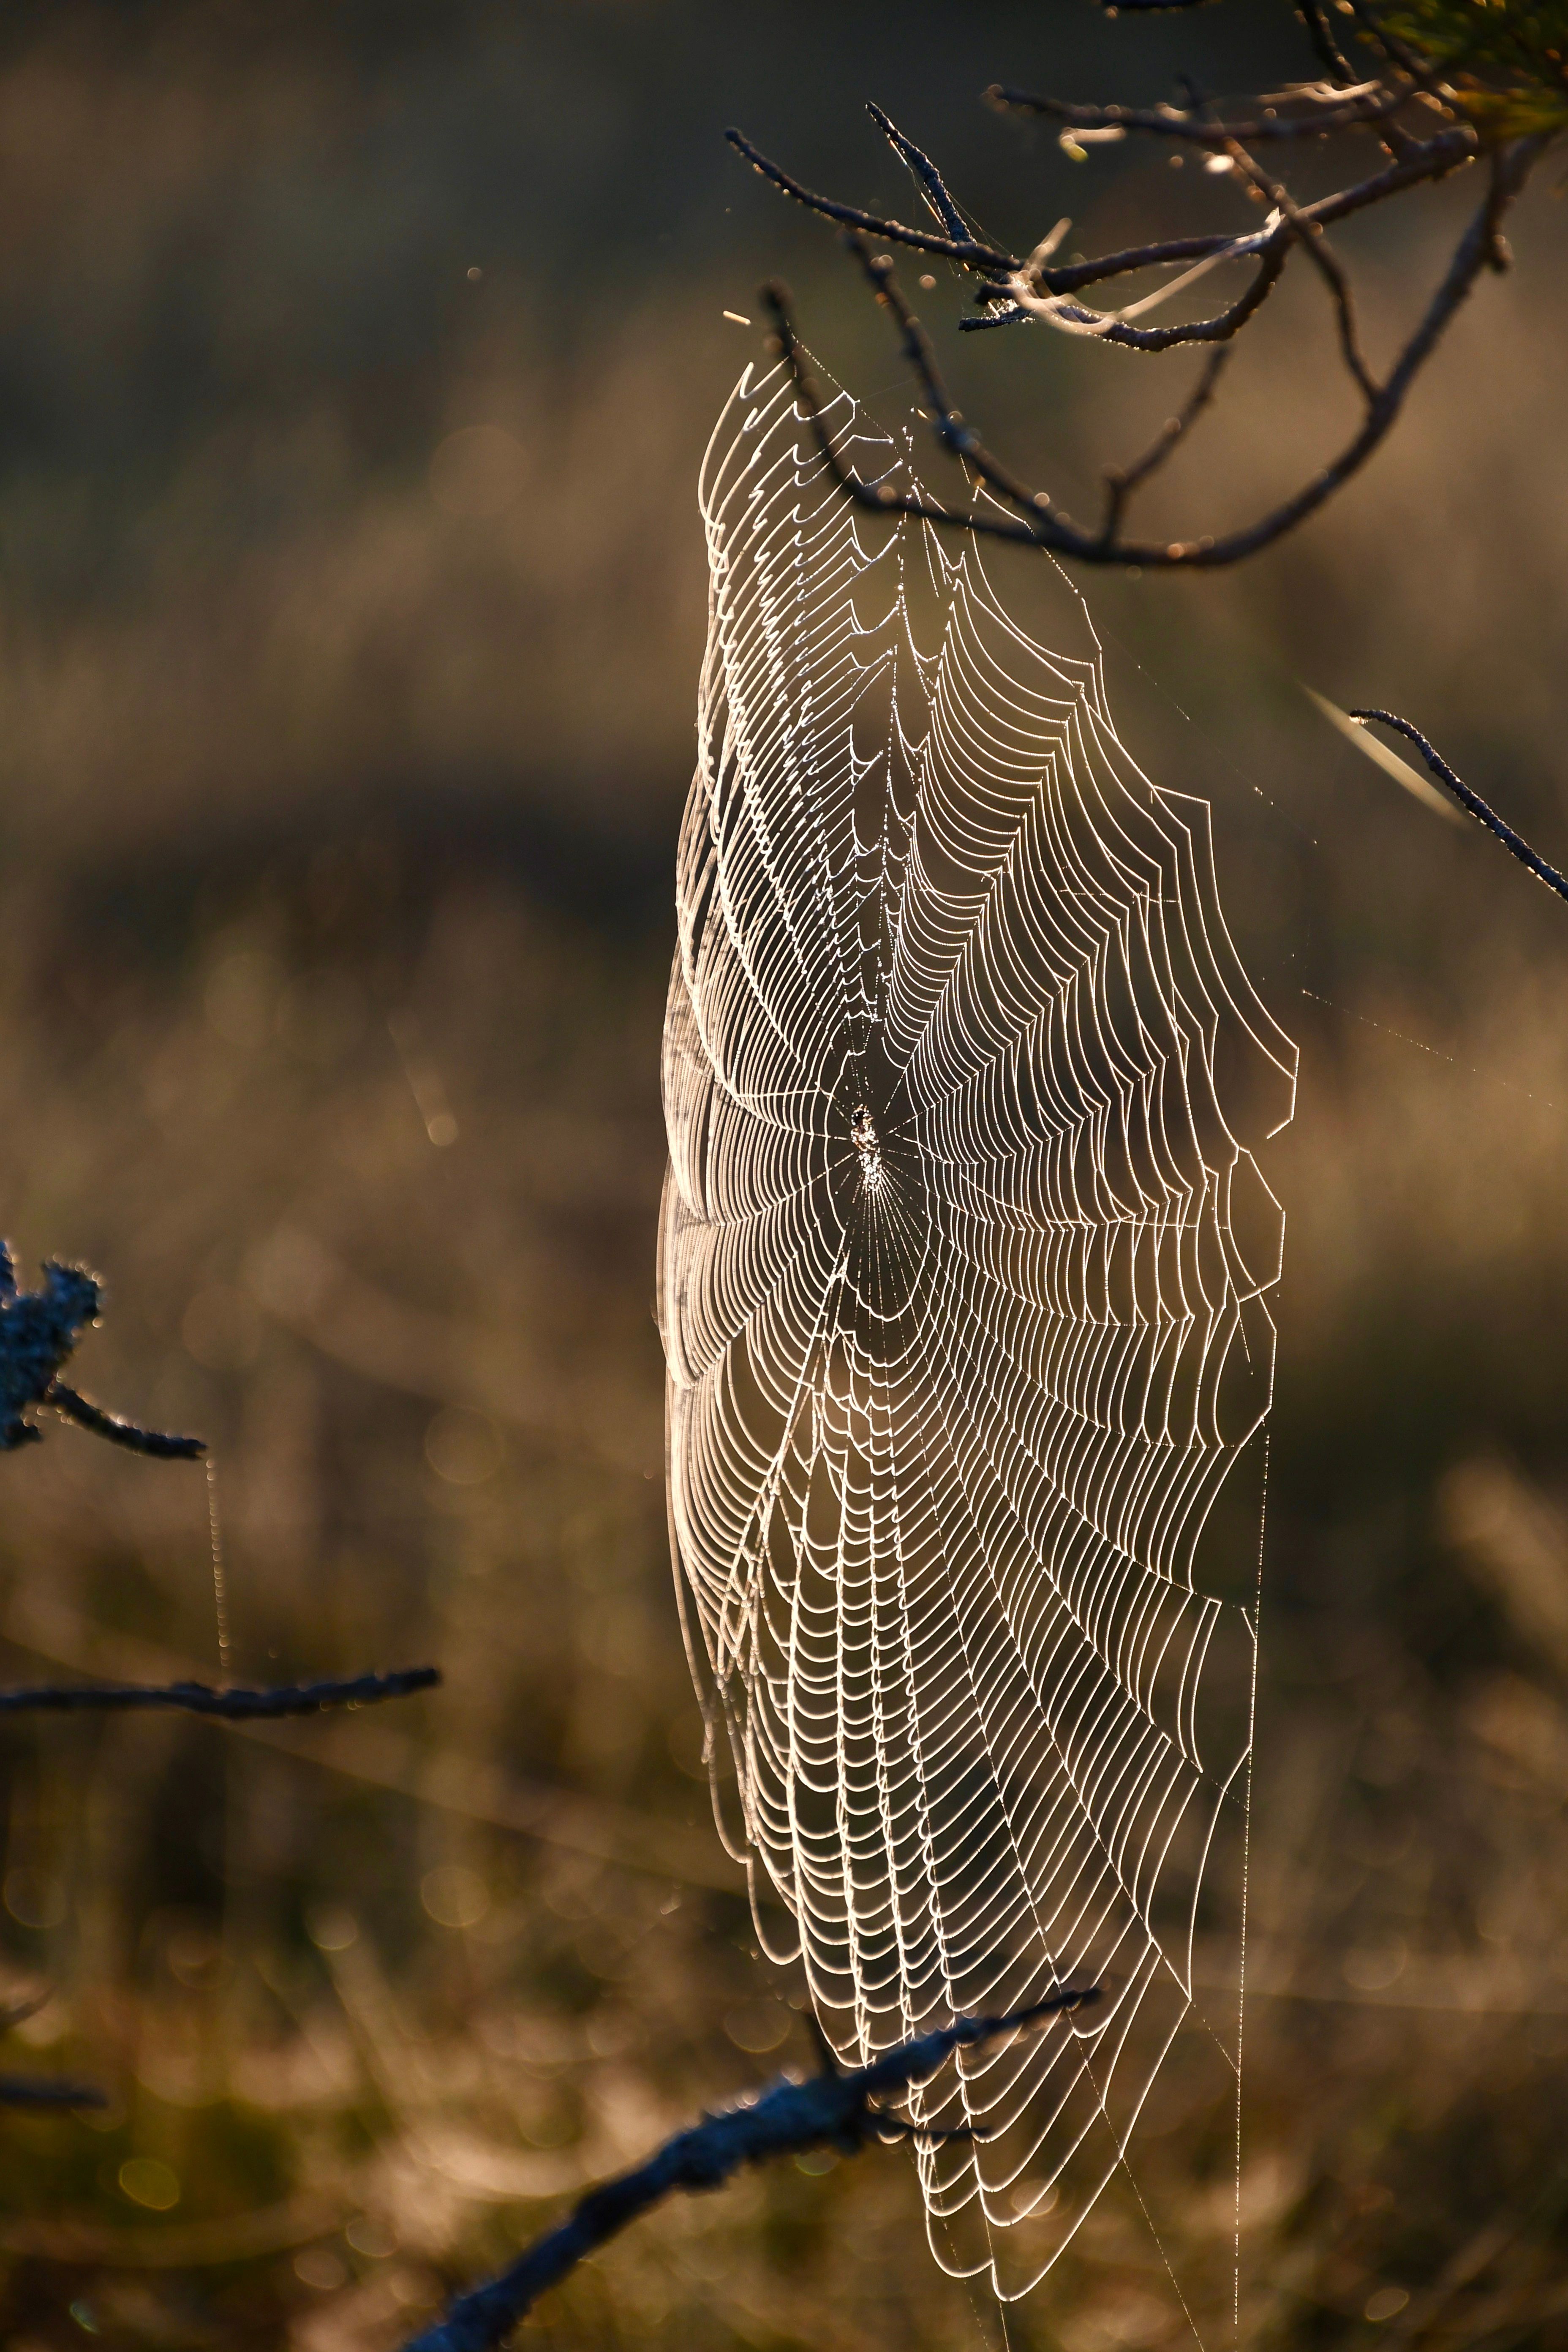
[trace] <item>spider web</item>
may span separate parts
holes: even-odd
[[[723,1835],[750,1871],[758,1936],[775,1961],[802,1959],[818,2019],[849,2063],[952,2019],[1096,1984],[1098,2004],[952,2061],[913,2104],[922,2124],[984,2134],[916,2152],[937,2259],[1014,2297],[1051,2269],[1112,2180],[1194,2329],[1171,2229],[1129,2167],[1130,2142],[1157,2084],[1176,2124],[1221,2110],[1226,2164],[1237,2147],[1246,1816],[1256,1666],[1256,1531],[1214,1529],[1219,1569],[1195,1577],[1199,1532],[1270,1404],[1282,1215],[1248,1149],[1290,1118],[1297,1056],[1247,982],[1218,907],[1206,803],[1152,787],[1115,738],[1082,601],[1056,581],[1080,655],[1049,653],[1007,617],[973,541],[953,551],[917,520],[867,517],[835,491],[782,372],[747,372],[714,432],[701,481],[712,586],[695,775],[682,826],[663,1076],[669,1149],[658,1262],[672,1543]],[[865,479],[911,483],[907,454],[839,393],[827,411],[837,446]]]

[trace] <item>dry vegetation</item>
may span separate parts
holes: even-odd
[[[79,1370],[124,1408],[214,1438],[238,1674],[258,1678],[437,1658],[446,1689],[378,1715],[239,1732],[173,1718],[5,1724],[1,1954],[9,1982],[51,1992],[3,2055],[102,2082],[104,2116],[7,2119],[0,2135],[1,2333],[16,2352],[82,2343],[376,2352],[546,2221],[556,2199],[804,2048],[794,1983],[756,1960],[742,1891],[712,1835],[666,1557],[652,1266],[668,849],[686,773],[702,581],[690,484],[705,425],[753,341],[719,319],[782,254],[854,353],[851,299],[708,134],[744,103],[853,177],[861,82],[960,152],[984,82],[1037,62],[1037,9],[952,38],[915,11],[885,77],[887,12],[825,15],[763,10],[727,65],[701,10],[396,13],[328,35],[313,13],[68,7],[13,18],[0,67],[6,201],[0,492],[0,1221],[23,1259],[79,1254],[110,1276],[112,1311]],[[1165,778],[1213,793],[1244,951],[1306,1054],[1301,1113],[1275,1165],[1290,1216],[1272,1470],[1249,2003],[1244,2343],[1568,2346],[1568,1254],[1561,1210],[1568,1130],[1567,931],[1492,845],[1441,827],[1321,731],[1292,681],[1410,710],[1550,854],[1561,854],[1562,209],[1542,188],[1519,221],[1520,277],[1479,296],[1380,473],[1317,532],[1229,585],[1097,594],[1130,738]],[[943,2352],[998,2339],[994,2316],[926,2260],[911,2168],[880,2151],[809,2176],[786,2168],[668,2211],[581,2274],[524,2334],[563,2346]],[[66,1430],[4,1467],[0,1602],[5,1677],[216,1670],[206,1496],[200,1470],[121,1459]],[[1111,355],[962,354],[965,393],[1066,468],[1119,417],[1134,446],[1168,394]],[[1152,2252],[1112,2200],[1009,2341],[1097,2352],[1165,2343]],[[1099,243],[1171,191],[1148,163],[1068,165],[1048,142],[1009,144],[987,202],[1091,215]],[[1229,2157],[1197,2115],[1144,2155],[1222,2301],[1231,2232]],[[1330,427],[1299,395],[1285,307],[1252,376],[1232,495],[1246,505],[1281,445]],[[1262,78],[1221,11],[1185,26],[1220,86]],[[1065,78],[1104,89],[1113,26],[1086,26]],[[1194,710],[1202,734],[1143,688],[1121,639]],[[1175,33],[1142,28],[1153,95]],[[1368,249],[1395,288],[1410,255]]]

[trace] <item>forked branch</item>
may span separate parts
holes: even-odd
[[[1552,130],[1489,136],[1487,126],[1515,119],[1437,54],[1424,56],[1384,28],[1379,11],[1356,3],[1351,21],[1371,65],[1358,79],[1319,5],[1300,10],[1322,79],[1263,97],[1233,120],[1218,115],[1190,85],[1187,106],[1089,106],[995,87],[987,95],[996,106],[1057,121],[1068,145],[1146,136],[1200,150],[1267,214],[1260,225],[1236,234],[1172,238],[1061,263],[1055,257],[1060,228],[1026,257],[977,237],[937,164],[875,104],[869,113],[913,177],[935,226],[917,226],[816,194],[734,129],[726,134],[740,153],[785,195],[840,226],[879,302],[893,319],[922,411],[966,478],[965,495],[951,499],[860,481],[835,450],[786,292],[776,285],[763,289],[782,354],[838,488],[857,503],[882,513],[905,512],[957,530],[1032,543],[1073,562],[1166,570],[1218,568],[1245,560],[1294,530],[1365,467],[1398,419],[1412,385],[1483,270],[1507,268],[1502,228]],[[1149,451],[1130,466],[1107,467],[1105,515],[1099,529],[1078,522],[1005,464],[952,406],[928,339],[882,246],[949,260],[972,279],[976,314],[959,320],[961,330],[1033,323],[1142,353],[1206,345],[1211,354],[1195,386]],[[1226,533],[1160,541],[1126,535],[1130,504],[1213,404],[1224,357],[1269,299],[1295,251],[1306,254],[1333,305],[1339,356],[1362,407],[1356,428],[1335,456],[1255,521]],[[1457,243],[1444,275],[1391,368],[1380,380],[1363,351],[1349,275],[1327,241],[1328,228],[1486,157],[1487,194]],[[1353,134],[1375,139],[1384,157],[1378,168],[1313,203],[1299,203],[1278,173],[1264,170],[1251,151]],[[1240,263],[1251,273],[1240,291],[1215,310],[1174,324],[1141,324],[1143,314],[1212,268]],[[1085,289],[1152,268],[1182,273],[1121,310],[1096,309],[1079,299]]]
[[[853,233],[847,241],[899,330],[900,343],[939,439],[1001,511],[948,503],[921,492],[862,483],[836,449],[821,397],[803,353],[787,290],[773,283],[761,296],[774,320],[777,344],[832,476],[844,494],[874,512],[908,514],[980,535],[1031,543],[1074,561],[1154,569],[1215,569],[1236,562],[1279,540],[1321,506],[1366,463],[1394,425],[1415,377],[1484,268],[1497,266],[1500,222],[1522,185],[1541,142],[1525,139],[1491,157],[1487,195],[1461,238],[1443,281],[1382,385],[1368,381],[1363,420],[1346,446],[1301,488],[1254,523],[1223,535],[1171,541],[1129,539],[1120,534],[1127,496],[1112,502],[1108,527],[1096,531],[1078,522],[1040,490],[1034,490],[998,458],[952,404],[929,340],[900,287],[890,257],[873,255],[864,237]],[[1205,407],[1213,379],[1188,401],[1189,418]],[[1253,289],[1253,309],[1268,289]],[[1285,233],[1294,239],[1299,228],[1287,221]],[[1141,480],[1156,469],[1145,465]]]

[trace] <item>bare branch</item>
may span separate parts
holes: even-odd
[[[1280,212],[1304,251],[1327,283],[1335,304],[1342,355],[1369,407],[1375,403],[1378,389],[1361,348],[1352,292],[1341,262],[1329,247],[1321,222],[1303,214],[1283,184],[1261,172],[1238,140],[1232,139],[1230,152],[1235,167]]]
[[[205,1454],[205,1441],[142,1429],[91,1402],[58,1379],[58,1369],[99,1315],[102,1286],[85,1268],[48,1262],[38,1292],[18,1291],[12,1251],[0,1242],[0,1451],[14,1450],[41,1434],[25,1417],[27,1410],[50,1405],[68,1420],[120,1446],[157,1458],[191,1459]],[[306,1716],[331,1707],[364,1706],[433,1687],[441,1682],[438,1669],[426,1667],[260,1688],[215,1688],[203,1684],[39,1685],[0,1690],[0,1713],[173,1709],[235,1721]]]
[[[48,2077],[22,2077],[0,2075],[0,2106],[37,2110],[105,2108],[109,2104],[106,2095],[95,2086]]]
[[[964,235],[963,238],[918,230],[814,194],[776,163],[764,157],[738,129],[731,127],[723,136],[762,174],[786,194],[820,215],[849,227],[863,230],[921,251],[944,256],[989,271],[1009,272],[1022,266],[1018,259]]]
[[[1306,26],[1314,53],[1331,82],[1349,84],[1354,80],[1353,72],[1333,37],[1325,10],[1319,0],[1297,0],[1298,10]]]
[[[1240,240],[1221,235],[1159,241],[1079,263],[1030,267],[1030,275],[1042,288],[1053,292],[1068,292],[1120,276],[1152,268],[1206,258],[1228,251],[1239,258],[1260,250],[1269,233],[1258,232],[1251,239]],[[1011,301],[1011,290],[1007,283],[983,286],[976,299],[983,300]],[[960,331],[996,323],[989,320],[961,319]]]
[[[57,1379],[45,1390],[41,1402],[55,1408],[66,1420],[127,1450],[151,1457],[188,1460],[203,1458],[206,1450],[204,1439],[147,1430],[96,1404]]]
[[[871,2103],[882,2097],[897,2098],[934,2074],[955,2050],[1026,2029],[1047,2017],[1096,2000],[1096,1990],[1065,1990],[1008,2015],[965,2020],[899,2046],[863,2068],[841,2074],[828,2053],[821,2072],[805,2083],[781,2076],[750,2102],[712,2115],[668,2141],[646,2164],[588,2192],[564,2221],[493,2281],[458,2298],[442,2320],[407,2345],[405,2352],[492,2352],[540,2298],[588,2255],[672,2192],[698,2193],[717,2189],[742,2168],[780,2156],[828,2147],[851,2155],[875,2140],[910,2138],[930,2143],[968,2134],[931,2134]]]
[[[1321,229],[1383,202],[1406,188],[1445,177],[1474,159],[1479,145],[1474,131],[1468,125],[1447,127],[1425,142],[1410,142],[1401,156],[1367,179],[1305,206],[1293,206],[1291,214],[1247,236],[1179,239],[1131,248],[1089,262],[1063,266],[1031,264],[1011,273],[1007,280],[981,288],[978,300],[1017,305],[1022,277],[1031,289],[1054,298],[1133,270],[1191,260],[1283,257],[1291,244],[1310,228]],[[1101,340],[1141,350],[1170,349],[1185,341],[1218,340],[1215,320],[1180,330],[1138,331],[1123,322],[1100,330]],[[1089,326],[1105,315],[1086,310],[1062,312],[1069,324]],[[960,320],[960,330],[1008,322],[1021,313],[1016,308],[1001,318]],[[1262,194],[1272,185],[1251,167],[1248,173]],[[1259,295],[1246,316],[1258,307]]]
[[[981,300],[1001,300],[1014,306],[1007,318],[1021,311],[1047,317],[1055,323],[1144,351],[1163,351],[1188,341],[1223,341],[1244,324],[1278,280],[1279,266],[1270,266],[1270,253],[1278,242],[1268,230],[1258,236],[1216,242],[1191,275],[1197,275],[1207,263],[1256,252],[1261,256],[1259,271],[1251,287],[1225,311],[1211,319],[1166,329],[1138,329],[1129,323],[1131,314],[1100,313],[1064,299],[1040,247],[1029,263],[1013,270],[1005,285],[982,289]],[[873,106],[868,110],[901,156],[920,176],[932,204],[948,226],[964,231],[963,221],[934,163],[892,123],[882,109]],[[1132,308],[1139,309],[1164,297],[1159,292]],[[984,324],[1005,324],[1005,319],[991,318]],[[1042,297],[1036,289],[1042,285],[1050,289]]]
[[[1297,209],[1301,221],[1328,226],[1424,182],[1440,180],[1476,158],[1479,142],[1469,125],[1450,125],[1423,142],[1412,142],[1406,152],[1364,181]],[[1272,243],[1285,240],[1279,226],[1240,237],[1215,235],[1157,241],[1081,262],[1033,268],[1031,275],[1042,289],[1058,295],[1142,269],[1197,260],[1224,253],[1239,259],[1259,255]],[[982,289],[979,299],[1009,299],[1012,294],[1005,283]],[[899,241],[888,224],[876,224],[877,232]],[[964,320],[959,322],[961,330],[990,322]]]
[[[897,129],[884,110],[869,100],[866,110],[896,151],[920,180],[934,210],[951,236],[959,241],[969,240],[971,233],[936,166],[923,152]]]
[[[1266,115],[1229,124],[1206,121],[1197,113],[1165,105],[1152,109],[1079,104],[994,84],[984,95],[998,110],[1058,120],[1068,131],[1150,134],[1223,152],[1232,138],[1250,143],[1310,137],[1319,138],[1385,121],[1407,102],[1412,91],[1405,84],[1391,89],[1379,83],[1358,92],[1319,104],[1318,111],[1300,116]]]
[[[1194,421],[1211,404],[1219,378],[1235,347],[1226,342],[1213,350],[1187,402],[1178,414],[1167,419],[1159,435],[1142,457],[1128,468],[1107,468],[1107,507],[1101,536],[1109,543],[1115,542],[1129,499],[1168,459]]]
[[[779,351],[790,373],[801,409],[812,425],[826,467],[838,488],[857,504],[883,515],[902,514],[968,530],[974,533],[1075,551],[1069,526],[1044,492],[1035,494],[1036,515],[1027,522],[952,509],[922,492],[897,492],[888,484],[866,485],[844,463],[827,425],[821,398],[804,358],[795,331],[787,289],[775,281],[760,289],[760,298],[774,320]],[[922,331],[903,299],[889,259],[871,259],[858,237],[853,242],[900,321],[906,352],[926,400],[931,404],[937,432],[954,454],[966,457],[975,443],[949,401]],[[1021,484],[1011,484],[1005,495],[1019,504],[1028,496]]]
[[[1270,235],[1258,247],[1258,267],[1244,292],[1224,310],[1205,319],[1161,328],[1141,328],[1115,313],[1102,313],[1057,295],[1036,297],[1020,283],[1012,291],[1021,309],[1028,311],[1032,303],[1039,306],[1033,315],[1047,315],[1066,327],[1091,334],[1099,341],[1153,354],[1194,344],[1226,341],[1240,331],[1271,293],[1284,268],[1287,247],[1283,241]],[[1237,257],[1247,254],[1249,240],[1237,240],[1231,248]]]
[[[27,1712],[118,1712],[172,1709],[233,1721],[307,1716],[338,1706],[357,1707],[439,1686],[440,1670],[429,1666],[299,1685],[216,1688],[191,1681],[164,1685],[45,1685],[0,1689],[0,1715]]]
[[[872,256],[859,236],[849,240],[880,296],[898,321],[903,346],[942,442],[1019,520],[952,508],[926,495],[861,484],[837,455],[799,344],[785,291],[776,285],[763,288],[761,297],[777,324],[779,347],[835,481],[857,503],[884,514],[905,513],[980,535],[1029,541],[1080,562],[1159,569],[1215,569],[1238,562],[1277,541],[1322,505],[1365,464],[1398,416],[1411,384],[1483,268],[1500,264],[1500,224],[1545,142],[1534,137],[1515,142],[1493,154],[1488,194],[1458,243],[1448,270],[1351,442],[1303,488],[1254,524],[1223,536],[1163,543],[1105,538],[1074,524],[1043,492],[1034,492],[994,456],[949,401],[928,341],[899,288],[890,258]]]
[[[25,1416],[30,1409],[51,1405],[66,1418],[126,1449],[163,1458],[194,1459],[205,1453],[204,1440],[146,1430],[89,1402],[60,1381],[58,1375],[88,1328],[97,1321],[101,1305],[101,1285],[87,1269],[52,1261],[44,1265],[44,1283],[37,1292],[21,1292],[16,1286],[13,1253],[0,1241],[0,1451],[13,1450],[42,1434]]]
[[[1363,351],[1350,278],[1323,232],[1416,185],[1438,182],[1483,153],[1482,132],[1439,79],[1432,59],[1406,52],[1358,1],[1350,13],[1379,61],[1374,76],[1356,81],[1321,5],[1301,9],[1323,79],[1291,84],[1250,101],[1247,119],[1225,120],[1188,78],[1184,106],[1089,106],[996,87],[988,94],[998,105],[1047,116],[1088,140],[1143,132],[1204,147],[1270,215],[1250,232],[1158,240],[1065,263],[1054,258],[1059,227],[1022,261],[976,238],[935,162],[877,105],[871,116],[919,183],[941,230],[923,230],[815,194],[733,131],[731,143],[784,194],[847,230],[847,241],[891,317],[940,441],[991,499],[948,502],[916,485],[863,484],[837,456],[783,289],[763,289],[800,401],[838,488],[862,507],[1044,547],[1071,560],[1142,568],[1216,568],[1246,559],[1298,527],[1362,468],[1393,426],[1412,384],[1482,268],[1508,266],[1500,226],[1548,139],[1542,133],[1490,142],[1489,194],[1453,251],[1446,272],[1385,381],[1380,383]],[[873,250],[884,238],[889,246],[946,257],[981,279],[961,332],[1037,321],[1058,331],[1149,355],[1193,346],[1227,349],[1259,312],[1300,246],[1333,302],[1339,352],[1363,405],[1359,427],[1334,457],[1256,522],[1231,532],[1153,543],[1123,537],[1131,495],[1161,467],[1195,418],[1211,404],[1221,368],[1206,369],[1187,404],[1131,468],[1108,468],[1106,513],[1100,531],[1079,525],[1012,472],[955,410],[942,384],[931,345],[897,282],[891,255]],[[1349,132],[1371,131],[1387,161],[1362,180],[1303,205],[1254,159],[1248,144]],[[1234,261],[1252,265],[1243,289],[1214,313],[1163,326],[1142,321],[1152,306],[1179,297],[1205,268]],[[1086,289],[1136,271],[1175,268],[1182,273],[1120,308],[1097,309],[1078,298]],[[1436,109],[1442,124],[1422,139],[1397,120],[1412,100]]]
[[[1418,750],[1431,772],[1454,795],[1463,807],[1499,839],[1538,879],[1562,898],[1568,900],[1568,878],[1538,854],[1480,795],[1463,782],[1414,724],[1384,709],[1352,709],[1347,715],[1362,724],[1374,720],[1395,730]]]
[[[724,136],[760,173],[801,205],[838,224],[909,248],[950,258],[993,279],[1010,280],[1027,269],[1032,287],[1055,297],[1133,271],[1212,257],[1255,258],[1274,244],[1289,242],[1277,227],[1237,236],[1215,235],[1155,241],[1074,264],[1035,266],[963,234],[938,235],[818,195],[761,152],[737,129]],[[1469,125],[1449,125],[1422,142],[1414,142],[1391,165],[1353,186],[1300,208],[1302,218],[1330,225],[1409,186],[1440,178],[1474,157],[1479,142]],[[934,163],[877,108],[873,115],[929,191],[938,188],[962,230],[962,218]],[[976,299],[990,302],[1012,302],[1015,289],[1007,282],[983,285]],[[1170,337],[1152,341],[1131,331],[1109,339],[1143,349],[1171,348]],[[959,322],[971,329],[1005,322],[988,318]]]

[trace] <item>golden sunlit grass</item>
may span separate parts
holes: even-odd
[[[114,1273],[111,1309],[85,1369],[110,1393],[214,1436],[237,1670],[260,1676],[437,1657],[446,1689],[393,1713],[245,1732],[152,1719],[8,1727],[7,1968],[52,1996],[16,2032],[31,2061],[89,2074],[111,2093],[104,2116],[11,2123],[5,2162],[15,2324],[80,2303],[110,2340],[391,2346],[451,2283],[500,2260],[571,2191],[804,2047],[790,1981],[756,1959],[738,1878],[713,1838],[664,1553],[657,1359],[646,1266],[661,1154],[653,1076],[659,949],[599,946],[502,878],[398,879],[384,843],[273,875],[161,965],[35,933],[31,985],[11,958],[5,1133],[20,1242],[85,1246]],[[1377,1521],[1277,1496],[1272,1546],[1296,1559],[1268,1648],[1255,1879],[1245,2201],[1250,2341],[1292,2332],[1306,2311],[1432,2294],[1460,2214],[1517,2231],[1452,2291],[1434,2341],[1481,2306],[1539,2309],[1553,2204],[1552,2080],[1568,2032],[1556,1891],[1567,1859],[1556,1787],[1568,1727],[1542,1622],[1564,1538],[1562,1510],[1499,1455],[1476,1454],[1412,1501],[1414,1546],[1459,1615],[1497,1621],[1485,1672],[1436,1671],[1354,1584],[1384,1580]],[[1557,1117],[1521,1090],[1550,1023],[1519,1000],[1489,1010],[1465,1076],[1368,1026],[1300,1131],[1290,1270],[1312,1307],[1284,1311],[1286,1348],[1318,1382],[1348,1328],[1411,1284],[1500,1282],[1541,1243],[1556,1168]],[[982,2324],[928,2262],[908,2162],[889,2151],[821,2175],[771,2174],[646,2224],[540,2315],[559,2343],[959,2345]],[[8,1478],[3,1621],[13,1672],[211,1673],[215,1633],[202,1474],[117,1458],[62,1429]],[[1085,2351],[1157,2340],[1157,2252],[1108,2207],[1012,2336]],[[1142,2156],[1221,2289],[1234,2228],[1228,2159],[1196,2114]],[[434,1143],[386,1007],[413,1017],[458,1134]],[[1434,1188],[1433,1156],[1468,1088],[1473,1146]],[[374,890],[389,949],[348,954]],[[1515,1225],[1501,1240],[1483,1204],[1507,1194]]]

